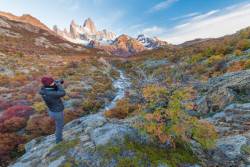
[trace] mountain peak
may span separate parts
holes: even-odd
[[[140,34],[139,36],[138,34],[137,40],[141,42],[146,48],[150,49],[157,48],[167,45],[167,42],[166,41],[162,41],[156,37],[151,38],[144,35],[145,34]]]
[[[85,20],[83,27],[88,29],[90,32],[91,33],[93,34],[97,32],[95,24],[92,20],[93,19],[89,18]]]
[[[73,19],[70,24],[71,25],[77,25],[76,21]]]

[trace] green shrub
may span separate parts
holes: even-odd
[[[169,100],[168,106],[155,109],[153,113],[144,114],[144,121],[138,126],[157,139],[160,143],[164,143],[169,142],[174,149],[176,146],[176,142],[180,140],[180,141],[187,142],[192,139],[197,141],[206,149],[212,148],[217,138],[217,134],[215,130],[214,126],[207,122],[201,121],[194,117],[189,116],[185,111],[188,106],[184,105],[182,102],[190,98],[190,92],[193,91],[188,89],[180,89],[176,90],[170,94],[168,98]],[[155,99],[153,95],[148,98]],[[158,88],[158,90],[162,90],[164,88]]]

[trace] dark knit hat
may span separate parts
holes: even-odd
[[[54,81],[55,80],[51,77],[43,77],[41,80],[42,84],[45,86],[50,86]]]

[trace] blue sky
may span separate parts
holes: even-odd
[[[83,24],[84,20],[89,17],[93,19],[99,29],[107,29],[114,32],[119,35],[124,33],[135,37],[138,34],[143,33],[151,37],[156,36],[171,43],[179,43],[197,38],[217,37],[233,33],[238,30],[245,27],[250,26],[250,0],[10,0],[0,0],[0,11],[7,11],[19,15],[26,13],[28,13],[36,17],[50,27],[56,24],[61,28],[68,28],[72,19],[76,20],[79,24]]]

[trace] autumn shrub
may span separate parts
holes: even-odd
[[[64,112],[64,122],[67,123],[79,117],[80,117],[80,112],[76,111],[67,110],[67,108]]]
[[[25,127],[26,125],[26,123],[27,119],[25,118],[19,117],[13,116],[15,117],[12,117],[8,119],[4,120],[4,122],[0,123],[0,133],[13,132],[15,132]]]
[[[94,113],[98,111],[98,109],[100,109],[102,105],[100,102],[94,99],[90,98],[87,99],[86,98],[82,104],[82,109],[87,112],[90,113]]]
[[[207,64],[210,66],[214,65],[214,64],[224,60],[224,55],[213,55],[215,56],[211,56],[208,60],[207,58]]]
[[[241,56],[242,55],[242,51],[238,49],[234,51],[234,54],[237,56]]]
[[[246,68],[247,70],[247,66],[248,66],[246,61],[237,61],[239,62],[235,62],[231,64],[230,65],[227,69],[227,72],[234,72],[242,70]]]
[[[194,64],[202,60],[204,57],[202,53],[197,54],[192,56],[191,57],[188,62],[191,64]]]
[[[153,113],[144,114],[144,120],[141,126],[144,130],[158,140],[161,144],[170,144],[174,149],[176,142],[180,141],[184,142],[188,142],[191,140],[195,140],[199,142],[203,147],[207,149],[213,147],[217,136],[215,129],[212,125],[207,122],[203,122],[194,117],[188,115],[185,111],[186,105],[182,102],[190,98],[189,90],[183,89],[177,89],[169,95],[169,102],[167,107],[160,107],[155,109]]]
[[[28,80],[27,76],[24,74],[17,74],[13,77],[11,77],[10,82],[15,86],[23,86]]]
[[[207,72],[207,68],[203,66],[205,65],[201,64],[196,64],[197,65],[193,65],[191,68],[190,73],[192,74],[196,74],[200,75],[206,73]]]
[[[250,60],[248,60],[245,62],[245,66],[244,69],[250,69]]]
[[[8,76],[1,74],[0,75],[0,86],[6,86],[9,82],[10,81]]]
[[[31,115],[33,114],[33,108],[28,106],[20,105],[15,105],[17,106],[13,106],[5,110],[0,117],[0,123],[13,117],[20,117],[27,118]]]
[[[9,102],[5,100],[1,99],[0,100],[0,111],[3,110],[7,109],[7,108],[11,107],[12,104]]]
[[[15,156],[18,152],[18,146],[25,143],[25,138],[14,133],[0,133],[0,164],[4,164],[8,162],[13,158],[15,158]],[[6,165],[7,167],[7,164]]]
[[[34,137],[46,135],[51,134],[53,133],[55,128],[54,127],[54,121],[48,116],[44,114],[40,114],[38,115],[34,115],[31,117],[30,118],[27,123],[26,130],[28,133]]]
[[[105,112],[105,116],[109,118],[114,118],[123,119],[125,118],[136,109],[135,108],[132,104],[130,104],[128,99],[127,98],[123,98],[125,99],[122,99],[118,101],[117,102],[116,107]]]
[[[250,43],[249,39],[243,39],[239,41],[238,42],[236,46],[237,49],[241,50],[245,50],[249,48],[250,48]]]
[[[37,102],[33,104],[33,106],[34,110],[38,113],[44,113],[47,109],[47,107],[45,103],[43,102]]]
[[[216,131],[214,126],[210,123],[206,121],[196,119],[197,118],[192,118],[196,120],[194,120],[191,124],[193,126],[192,131],[192,139],[196,140],[199,143],[205,148],[212,148],[214,146],[215,142],[215,140],[217,137]]]
[[[202,52],[202,53],[205,57],[209,57],[213,55],[214,53],[215,55],[215,50],[209,47],[208,47],[204,48],[204,50]]]
[[[147,102],[147,107],[150,109],[158,108],[159,107],[163,107],[167,105],[168,101],[167,96],[168,98],[168,92],[166,88],[158,85],[149,85],[145,87],[142,92],[144,97]]]

